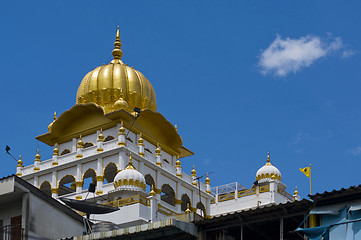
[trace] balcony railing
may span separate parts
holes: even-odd
[[[9,225],[1,227],[0,228],[0,240],[25,240],[25,232],[23,228],[21,228],[21,225]]]

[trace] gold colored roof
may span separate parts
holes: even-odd
[[[95,103],[89,103],[85,104],[77,104],[70,109],[62,113],[56,121],[54,121],[53,125],[49,132],[36,137],[36,139],[50,146],[70,141],[74,138],[79,138],[79,135],[86,136],[95,132],[100,129],[107,129],[113,127],[122,122],[125,127],[130,128],[134,120],[135,116],[130,112],[123,109],[111,112],[107,114],[104,113],[104,109]],[[131,129],[137,133],[142,133],[143,139],[155,145],[160,144],[163,150],[173,155],[177,155],[181,158],[188,156],[193,155],[193,152],[184,147],[182,139],[176,131],[173,125],[160,113],[146,109],[142,111]]]
[[[122,109],[132,112],[135,107],[142,109],[140,110],[149,109],[155,112],[157,109],[155,92],[149,81],[145,78],[143,74],[133,68],[128,66],[121,61],[123,53],[121,50],[121,44],[119,34],[119,26],[118,28],[113,52],[114,59],[108,65],[104,65],[96,68],[92,71],[85,75],[77,91],[76,103],[95,103],[103,108],[106,113]]]

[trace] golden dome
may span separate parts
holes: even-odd
[[[116,35],[116,39],[112,53],[115,58],[108,65],[104,65],[96,68],[92,71],[85,75],[78,89],[76,103],[95,103],[103,108],[106,113],[121,109],[125,109],[131,112],[136,107],[142,110],[147,109],[154,111],[157,109],[155,91],[149,81],[145,78],[143,74],[133,68],[128,66],[121,61],[122,53],[118,27]]]

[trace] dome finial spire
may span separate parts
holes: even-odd
[[[270,153],[268,151],[267,160],[268,164],[270,161]]]
[[[129,155],[129,161],[128,166],[124,169],[131,169],[136,170],[134,166],[133,167],[132,157],[133,156]]]
[[[114,43],[114,48],[112,52],[112,54],[114,58],[114,60],[110,63],[119,63],[123,64],[122,63],[120,60],[123,54],[123,52],[121,50],[121,43],[120,39],[119,26],[117,28],[116,39]]]

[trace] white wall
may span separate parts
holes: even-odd
[[[62,211],[51,204],[41,199],[33,194],[30,194],[29,201],[29,230],[39,235],[50,239],[54,239],[71,236],[75,236],[82,235],[84,228],[83,224]]]

